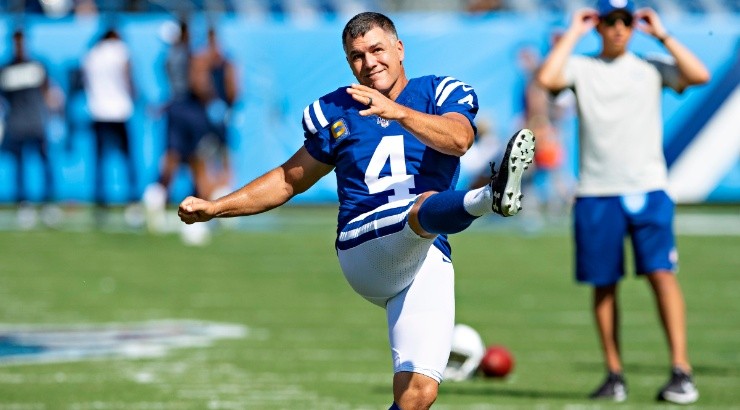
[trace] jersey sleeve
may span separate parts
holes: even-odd
[[[329,121],[324,113],[325,109],[325,104],[319,99],[308,105],[303,112],[302,124],[304,132],[304,146],[311,155],[318,161],[331,165],[335,165],[335,161],[330,142],[331,135],[328,129]]]
[[[669,87],[678,92],[682,91],[681,90],[680,73],[674,59],[672,57],[665,55],[653,55],[644,59],[660,73],[662,84],[665,87]]]
[[[479,110],[478,99],[473,87],[452,77],[436,77],[434,83],[434,100],[437,107],[437,114],[441,115],[446,113],[455,112],[464,115],[470,122],[475,129],[474,120],[475,116]]]

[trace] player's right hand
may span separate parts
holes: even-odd
[[[178,210],[178,216],[180,217],[181,221],[187,224],[192,224],[196,222],[206,222],[212,219],[215,214],[215,208],[212,202],[195,197],[189,196],[180,203]]]

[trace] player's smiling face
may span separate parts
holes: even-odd
[[[360,84],[373,88],[392,98],[396,97],[404,87],[406,82],[405,75],[402,64],[404,57],[404,50],[402,42],[379,27],[375,27],[362,36],[348,41],[346,45],[346,57],[354,75]]]

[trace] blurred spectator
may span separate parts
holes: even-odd
[[[212,138],[205,141],[207,145],[200,147],[200,154],[205,157],[211,174],[212,187],[211,197],[216,193],[224,194],[230,192],[231,168],[228,153],[228,130],[233,106],[236,102],[238,91],[237,72],[236,68],[223,51],[218,41],[215,29],[211,27],[207,32],[207,47],[193,58],[193,68],[191,72],[194,89],[198,95],[203,95],[209,120],[215,130]]]
[[[178,35],[176,39],[169,49],[165,63],[165,68],[170,89],[170,98],[171,102],[186,99],[190,91],[189,74],[192,54],[191,49],[189,27],[187,22],[183,20],[179,25]]]
[[[466,11],[472,13],[482,13],[501,10],[505,7],[502,0],[467,0]]]
[[[54,193],[54,182],[52,165],[49,156],[46,129],[50,109],[59,110],[63,104],[63,97],[58,88],[51,86],[45,66],[41,62],[31,58],[26,49],[24,31],[18,30],[12,34],[13,55],[10,61],[0,68],[0,94],[5,99],[7,112],[4,137],[0,146],[2,150],[12,155],[16,165],[15,201],[18,206],[18,223],[21,228],[32,228],[36,222],[36,211],[27,203],[29,184],[26,180],[26,156],[34,152],[40,157],[44,181],[41,201],[47,205],[44,210],[44,223],[53,224],[58,218],[58,209],[50,206]]]
[[[69,14],[74,7],[75,0],[10,0],[8,6],[8,11],[17,13],[32,14],[41,14],[53,18],[63,17]]]
[[[179,39],[171,46],[167,56],[166,65],[172,96],[171,102],[166,111],[167,123],[167,145],[160,175],[157,182],[149,185],[144,194],[144,203],[147,210],[149,229],[157,232],[164,228],[164,210],[168,201],[168,192],[173,178],[182,163],[188,164],[193,180],[194,193],[199,196],[211,198],[228,191],[231,177],[230,160],[228,154],[227,131],[231,108],[237,99],[237,86],[236,69],[221,50],[213,28],[208,29],[208,41],[205,49],[194,55],[190,54],[189,29],[187,23],[181,23]]]
[[[109,29],[93,46],[85,57],[83,63],[84,86],[96,141],[95,200],[99,216],[104,216],[100,211],[104,211],[109,202],[106,197],[105,174],[105,159],[109,150],[113,149],[124,156],[128,180],[128,191],[127,198],[129,204],[137,203],[139,197],[137,187],[136,168],[127,126],[134,110],[134,91],[131,73],[129,51],[116,29]]]
[[[468,189],[474,189],[482,187],[489,183],[492,175],[491,167],[494,160],[500,157],[503,152],[504,146],[500,141],[494,130],[490,119],[485,118],[476,121],[477,131],[475,142],[461,158],[461,173],[468,175],[472,178],[468,184]]]
[[[76,0],[74,3],[74,13],[79,16],[86,15],[94,15],[98,14],[98,8],[96,2],[93,0]]]
[[[628,394],[621,355],[619,286],[626,273],[625,246],[627,237],[632,246],[633,272],[642,277],[650,284],[670,353],[670,374],[668,382],[659,389],[656,399],[681,404],[691,404],[700,397],[694,384],[687,346],[685,301],[677,278],[678,254],[673,226],[675,204],[667,192],[667,169],[663,148],[662,92],[665,87],[680,93],[690,86],[707,83],[711,77],[703,63],[683,44],[668,32],[658,14],[650,8],[637,9],[632,1],[602,1],[597,2],[597,9],[583,8],[574,13],[569,27],[545,59],[536,77],[542,86],[555,93],[567,88],[575,91],[579,121],[579,176],[573,210],[573,222],[576,281],[591,286],[591,306],[606,369],[606,378],[588,397],[599,400],[625,401]],[[665,49],[661,56],[642,57],[630,50],[630,40],[637,31],[650,36]],[[574,51],[581,40],[594,31],[599,34],[601,47],[598,54],[580,55]]]
[[[524,74],[525,82],[523,93],[523,127],[531,129],[537,138],[537,149],[535,153],[534,169],[528,182],[526,195],[533,205],[526,208],[531,212],[535,212],[529,220],[538,224],[539,216],[543,213],[549,216],[560,216],[564,214],[571,197],[572,184],[563,169],[565,152],[562,141],[558,124],[564,110],[558,103],[568,103],[567,95],[558,96],[557,103],[550,92],[538,84],[533,77],[540,63],[541,57],[539,51],[533,47],[525,46],[520,49],[518,55],[518,63]]]

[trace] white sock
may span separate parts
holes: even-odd
[[[463,206],[467,212],[474,216],[481,216],[492,211],[493,198],[490,186],[487,185],[483,187],[469,191],[465,194]]]

